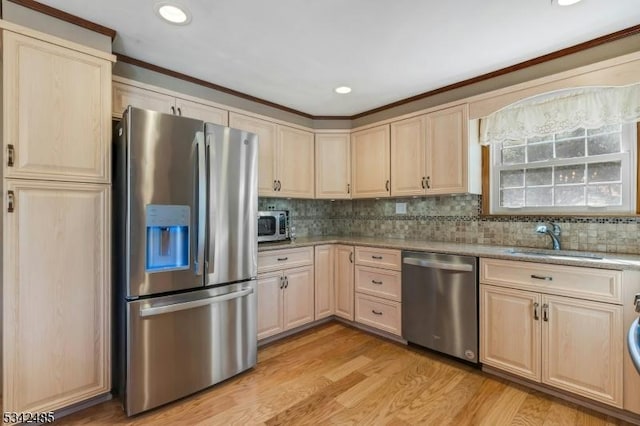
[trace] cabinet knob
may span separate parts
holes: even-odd
[[[13,190],[9,190],[8,192],[7,190],[7,209],[8,213],[14,213],[15,195]]]
[[[7,166],[10,167],[14,167],[15,153],[14,145],[12,144],[8,144],[7,147]]]

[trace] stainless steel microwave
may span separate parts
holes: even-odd
[[[289,212],[285,210],[281,211],[258,211],[258,242],[275,241],[286,240],[290,238],[289,229]]]

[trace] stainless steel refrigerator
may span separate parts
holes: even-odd
[[[126,414],[132,415],[178,399],[226,379],[256,365],[257,185],[257,136],[250,133],[183,117],[129,107],[114,131],[114,198],[115,320],[114,389],[122,395]]]

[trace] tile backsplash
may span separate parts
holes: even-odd
[[[560,225],[562,232],[559,238],[563,249],[572,250],[640,254],[640,217],[563,217],[519,216],[481,217],[481,195],[454,195],[404,199],[354,200],[306,200],[259,198],[259,210],[265,210],[269,208],[290,210],[292,223],[298,236],[334,235],[375,236],[436,241],[544,248],[552,248],[549,236],[536,234],[533,230],[538,222],[551,221]],[[396,214],[396,203],[406,203],[406,214]]]

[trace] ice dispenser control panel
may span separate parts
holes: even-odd
[[[179,205],[149,205],[146,208],[146,272],[162,272],[187,269],[190,267],[190,243],[190,207]]]

